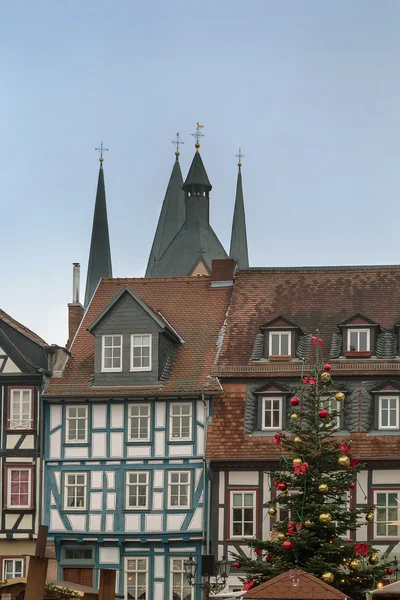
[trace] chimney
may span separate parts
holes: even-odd
[[[234,275],[236,267],[236,261],[233,259],[227,258],[229,259],[218,259],[212,260],[211,287],[221,287],[232,286],[234,282]]]
[[[82,305],[79,301],[80,281],[80,263],[73,263],[73,288],[72,303],[68,303],[68,340],[66,346],[69,349],[83,317],[84,309]]]

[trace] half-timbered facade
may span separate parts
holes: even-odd
[[[281,452],[274,439],[275,433],[286,426],[291,398],[299,386],[301,374],[311,369],[313,347],[312,336],[316,334],[323,340],[322,354],[332,367],[331,375],[345,395],[344,403],[330,408],[340,408],[338,436],[352,441],[352,452],[366,465],[348,502],[355,507],[374,503],[377,507],[374,521],[349,534],[349,543],[368,540],[385,555],[395,555],[400,537],[400,527],[391,523],[398,520],[398,502],[400,498],[400,354],[399,338],[400,267],[356,267],[322,268],[250,269],[237,274],[220,350],[213,371],[213,376],[218,376],[224,391],[223,397],[215,398],[212,423],[209,429],[207,455],[212,467],[212,536],[214,551],[219,557],[232,551],[246,556],[252,551],[248,543],[254,537],[268,538],[275,521],[267,512],[266,503],[274,492],[269,471],[278,467]],[[233,569],[228,585],[231,592],[240,588],[240,570]]]
[[[211,277],[195,278],[187,277],[170,279],[102,279],[87,310],[70,349],[71,355],[61,377],[52,379],[45,393],[45,518],[59,563],[59,578],[96,585],[100,567],[118,569],[118,589],[128,597],[160,600],[198,597],[185,578],[183,561],[190,555],[200,557],[208,533],[206,525],[209,476],[204,459],[208,417],[213,396],[220,391],[219,383],[210,373],[220,329],[226,312],[233,283],[216,281]]]

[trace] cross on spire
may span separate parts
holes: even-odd
[[[239,151],[237,155],[234,156],[238,158],[238,166],[241,167],[242,165],[242,161],[241,159],[245,156],[242,153],[241,148],[239,148]]]
[[[178,158],[179,154],[180,156],[179,145],[184,144],[184,142],[180,140],[180,134],[178,131],[176,134],[176,140],[172,141],[173,144],[176,145],[176,150],[175,154]]]
[[[205,126],[199,124],[199,122],[197,122],[196,132],[191,134],[195,139],[196,141],[195,145],[196,149],[197,152],[200,146],[200,141],[199,141],[201,137],[204,137],[204,133],[203,135],[200,130]]]
[[[101,164],[104,161],[103,154],[103,152],[108,151],[108,149],[103,147],[103,142],[101,139],[101,142],[100,147],[94,149],[100,153],[100,155],[99,160]]]

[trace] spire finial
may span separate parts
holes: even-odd
[[[108,151],[108,149],[103,147],[103,142],[101,139],[101,142],[100,147],[94,149],[100,153],[100,155],[99,160],[101,164],[104,160],[103,156],[103,152]]]
[[[242,165],[242,163],[241,159],[245,156],[242,153],[241,148],[239,148],[239,151],[237,155],[235,155],[238,159],[238,164],[237,162],[239,169]]]
[[[180,140],[180,134],[178,131],[176,134],[176,140],[172,141],[173,144],[176,145],[176,149],[175,154],[178,161],[179,154],[180,156],[179,145],[184,144],[184,142]]]
[[[200,129],[204,128],[204,126],[199,124],[199,122],[197,122],[197,126],[196,131],[195,133],[191,134],[196,140],[195,146],[196,150],[197,153],[200,147],[200,137],[204,137],[204,134],[201,133]]]

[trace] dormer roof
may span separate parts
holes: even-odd
[[[350,317],[338,325],[340,326],[338,327],[347,326],[370,326],[379,327],[379,324],[359,313],[358,313]]]
[[[285,317],[281,316],[277,316],[277,317],[269,321],[260,327],[261,330],[273,328],[286,329],[300,329],[298,325],[293,322]]]

